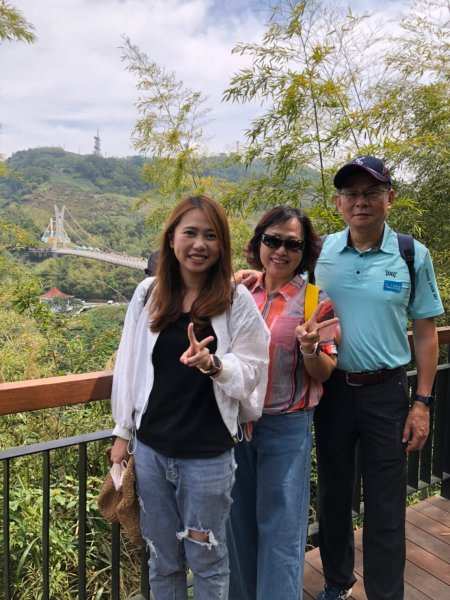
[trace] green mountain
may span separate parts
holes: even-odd
[[[8,175],[0,179],[0,218],[21,226],[38,239],[45,229],[54,210],[54,205],[67,207],[67,224],[68,234],[74,242],[136,254],[145,253],[144,211],[133,210],[136,197],[147,189],[139,174],[145,161],[140,157],[122,158],[104,158],[92,155],[84,156],[67,152],[59,148],[38,148],[15,153],[7,162]]]
[[[31,238],[33,247],[41,245],[40,238],[54,212],[54,205],[66,207],[65,228],[71,240],[80,245],[112,250],[130,255],[147,257],[151,250],[152,243],[151,233],[144,223],[149,206],[138,202],[139,198],[150,187],[140,178],[145,159],[138,156],[126,158],[106,158],[94,155],[83,155],[67,152],[60,148],[36,148],[15,153],[6,161],[7,177],[0,177],[0,220],[21,227]],[[129,296],[135,284],[143,275],[139,272],[79,258],[67,257],[49,260],[32,267],[42,279],[45,287],[57,286],[64,292],[87,298],[120,298],[120,292]],[[248,171],[225,154],[202,159],[203,175],[234,181],[262,172],[262,165],[257,165]],[[100,285],[100,280],[106,283],[111,294]],[[22,256],[22,260],[29,261],[30,256]]]
[[[139,155],[125,158],[106,158],[95,155],[81,155],[65,151],[60,148],[36,148],[15,153],[6,161],[10,176],[0,178],[0,196],[10,200],[21,200],[44,184],[67,186],[94,193],[111,193],[134,197],[148,190],[148,184],[141,179],[141,170],[147,160]],[[202,158],[202,175],[216,177],[232,181],[237,181],[250,175],[260,174],[264,171],[263,164],[257,164],[248,170],[225,154]]]
[[[73,241],[96,247],[108,248],[134,255],[147,255],[149,241],[144,225],[146,208],[136,208],[138,197],[150,188],[142,179],[141,174],[145,159],[139,156],[124,158],[106,158],[95,155],[81,155],[65,151],[60,148],[36,148],[15,153],[6,162],[8,172],[6,177],[0,177],[0,218],[19,225],[38,239],[47,225],[56,205],[65,205],[68,212],[68,222],[76,229],[67,232]],[[233,181],[264,173],[263,165],[259,163],[247,170],[226,153],[202,158],[202,175]],[[82,230],[90,235],[89,240]]]
[[[128,196],[135,196],[143,192],[147,187],[141,179],[140,174],[144,162],[144,158],[137,156],[126,158],[106,158],[94,155],[81,155],[65,151],[60,148],[36,148],[15,153],[7,161],[7,166],[12,176],[0,180],[0,195],[6,195],[12,199],[19,200],[43,184],[68,184],[89,192],[122,194]]]

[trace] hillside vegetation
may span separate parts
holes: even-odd
[[[66,207],[66,230],[71,240],[76,244],[125,253],[129,255],[147,257],[157,240],[161,227],[149,224],[149,216],[156,204],[150,200],[142,201],[143,194],[151,192],[151,186],[140,177],[146,159],[137,156],[128,158],[106,158],[94,155],[80,155],[57,148],[37,148],[18,152],[6,161],[7,174],[0,178],[0,219],[11,226],[20,227],[28,236],[26,246],[41,247],[40,238],[54,211],[54,205]],[[21,259],[40,277],[45,288],[56,286],[63,291],[85,299],[118,299],[129,298],[136,284],[143,276],[140,272],[95,261],[69,257],[48,259],[38,264],[31,263],[28,255],[21,254]],[[202,158],[203,175],[207,178],[236,182],[261,172],[262,166],[257,164],[248,170],[225,155]]]
[[[60,148],[36,148],[15,153],[6,161],[7,175],[0,178],[0,217],[20,225],[36,237],[45,227],[53,211],[54,204],[66,206],[70,213],[87,232],[97,237],[97,242],[120,251],[146,254],[148,250],[143,227],[147,210],[138,207],[138,198],[153,187],[141,177],[144,165],[152,163],[139,156],[124,158],[106,158],[95,155],[81,155],[65,151]],[[231,182],[236,182],[262,172],[264,168],[260,162],[248,169],[223,153],[217,156],[204,157],[201,162],[203,176]]]

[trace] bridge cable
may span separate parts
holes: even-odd
[[[70,211],[66,206],[66,210],[70,217],[72,221],[88,238],[89,239],[94,242],[97,246],[99,243],[98,239],[96,239],[95,234],[92,234],[87,231],[79,224]],[[115,254],[116,252],[112,249],[108,247],[105,247],[104,251]],[[100,245],[102,245],[101,242]]]

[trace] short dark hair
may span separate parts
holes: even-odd
[[[302,259],[296,270],[296,273],[308,272],[309,282],[314,282],[314,270],[321,248],[321,240],[314,230],[312,223],[308,216],[301,210],[287,206],[282,205],[274,208],[265,213],[261,218],[254,229],[254,233],[247,246],[246,252],[247,260],[250,266],[259,270],[263,268],[260,258],[261,235],[271,226],[280,223],[284,223],[292,218],[296,218],[302,226],[304,234],[305,245]]]
[[[143,270],[147,276],[152,276],[156,275],[157,265],[159,257],[159,250],[156,250],[151,253],[148,259],[147,264],[147,268]]]

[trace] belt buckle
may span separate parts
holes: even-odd
[[[361,387],[364,385],[361,383],[354,383],[349,381],[349,374],[346,370],[345,373],[345,381],[348,386],[355,387]]]

